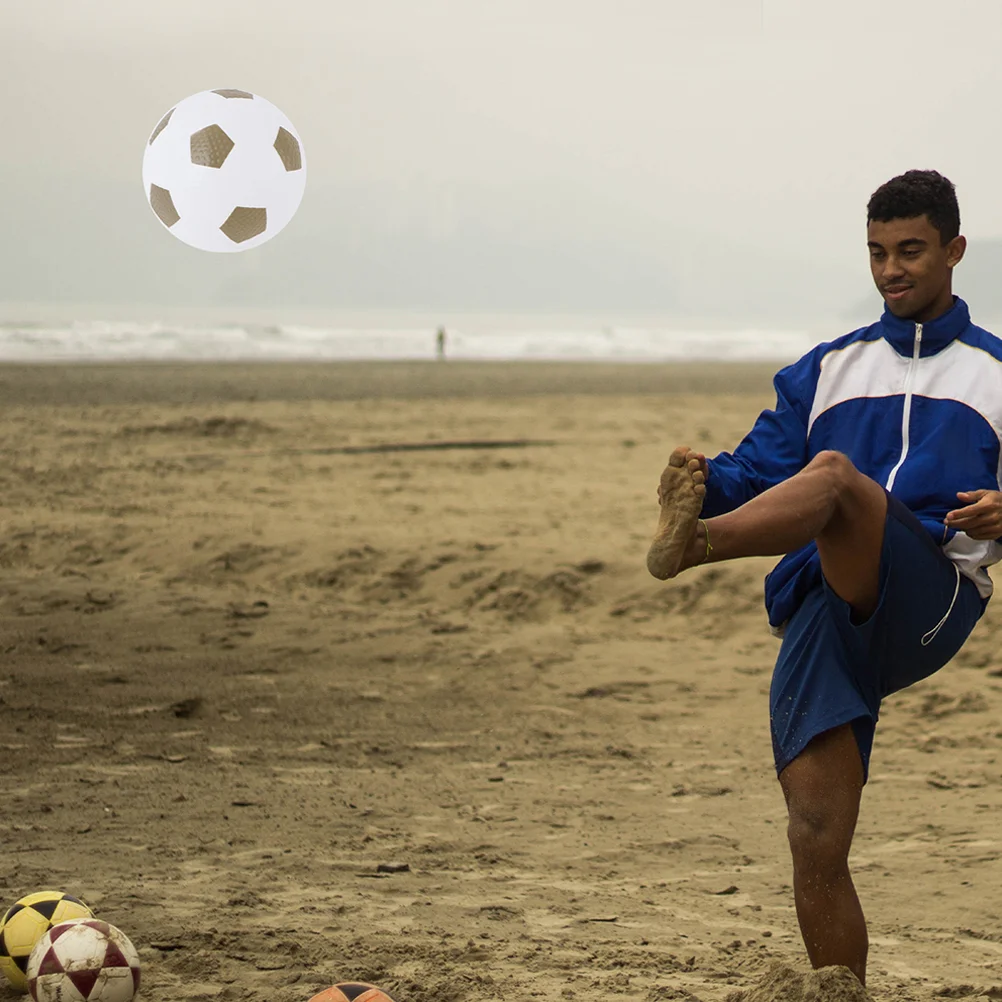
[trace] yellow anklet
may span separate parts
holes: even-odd
[[[706,540],[706,553],[703,562],[705,563],[713,549],[709,537],[708,529],[706,523],[703,519],[698,519],[699,522],[703,527]]]

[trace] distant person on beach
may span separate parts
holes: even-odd
[[[438,360],[441,361],[445,359],[445,351],[446,335],[445,328],[440,326],[437,331],[436,336],[436,355]]]
[[[653,576],[667,580],[694,566],[750,556],[784,555],[765,581],[765,601],[772,631],[783,638],[771,684],[770,717],[775,766],[788,809],[795,906],[812,966],[845,965],[865,982],[868,941],[866,924],[847,864],[882,699],[938,671],[959,651],[986,608],[993,587],[986,568],[1002,559],[1002,494],[999,479],[1002,426],[1002,340],[971,322],[967,304],[952,294],[952,275],[966,248],[953,184],[935,171],[909,171],[879,187],[868,202],[867,236],[871,273],[886,306],[877,322],[817,347],[775,376],[776,408],[765,411],[734,451],[709,458],[683,444],[673,450],[657,491],[662,513],[646,562]]]

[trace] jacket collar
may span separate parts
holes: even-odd
[[[931,321],[923,323],[921,356],[925,356],[939,352],[960,335],[970,323],[970,316],[967,304],[958,297],[954,296],[954,304],[948,311]],[[898,318],[885,307],[880,322],[883,336],[900,354],[909,355],[913,352],[916,327],[915,321]]]

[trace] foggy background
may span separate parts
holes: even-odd
[[[1002,6],[994,0],[913,0],[908,5],[790,0],[504,0],[325,0],[178,0],[158,5],[118,0],[0,0],[0,215],[0,304],[8,314],[37,303],[143,318],[163,308],[273,309],[290,318],[305,310],[561,312],[613,319],[646,313],[726,324],[836,322],[832,336],[876,317],[882,305],[870,281],[865,244],[865,203],[876,186],[910,168],[937,168],[956,183],[969,248],[954,285],[980,322],[1002,313],[1002,201],[999,197]],[[218,87],[246,88],[282,108],[303,138],[310,173],[299,215],[270,243],[244,254],[209,254],[184,245],[160,227],[145,199],[140,178],[144,143],[164,113],[189,94]]]

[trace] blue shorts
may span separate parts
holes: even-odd
[[[851,607],[831,590],[826,581],[810,591],[787,624],[771,684],[770,709],[772,738],[777,774],[793,761],[816,735],[851,722],[866,776],[881,699],[934,673],[958,652],[987,606],[971,579],[961,575],[912,513],[890,493],[880,563],[880,590],[877,608],[868,620],[854,624]]]

